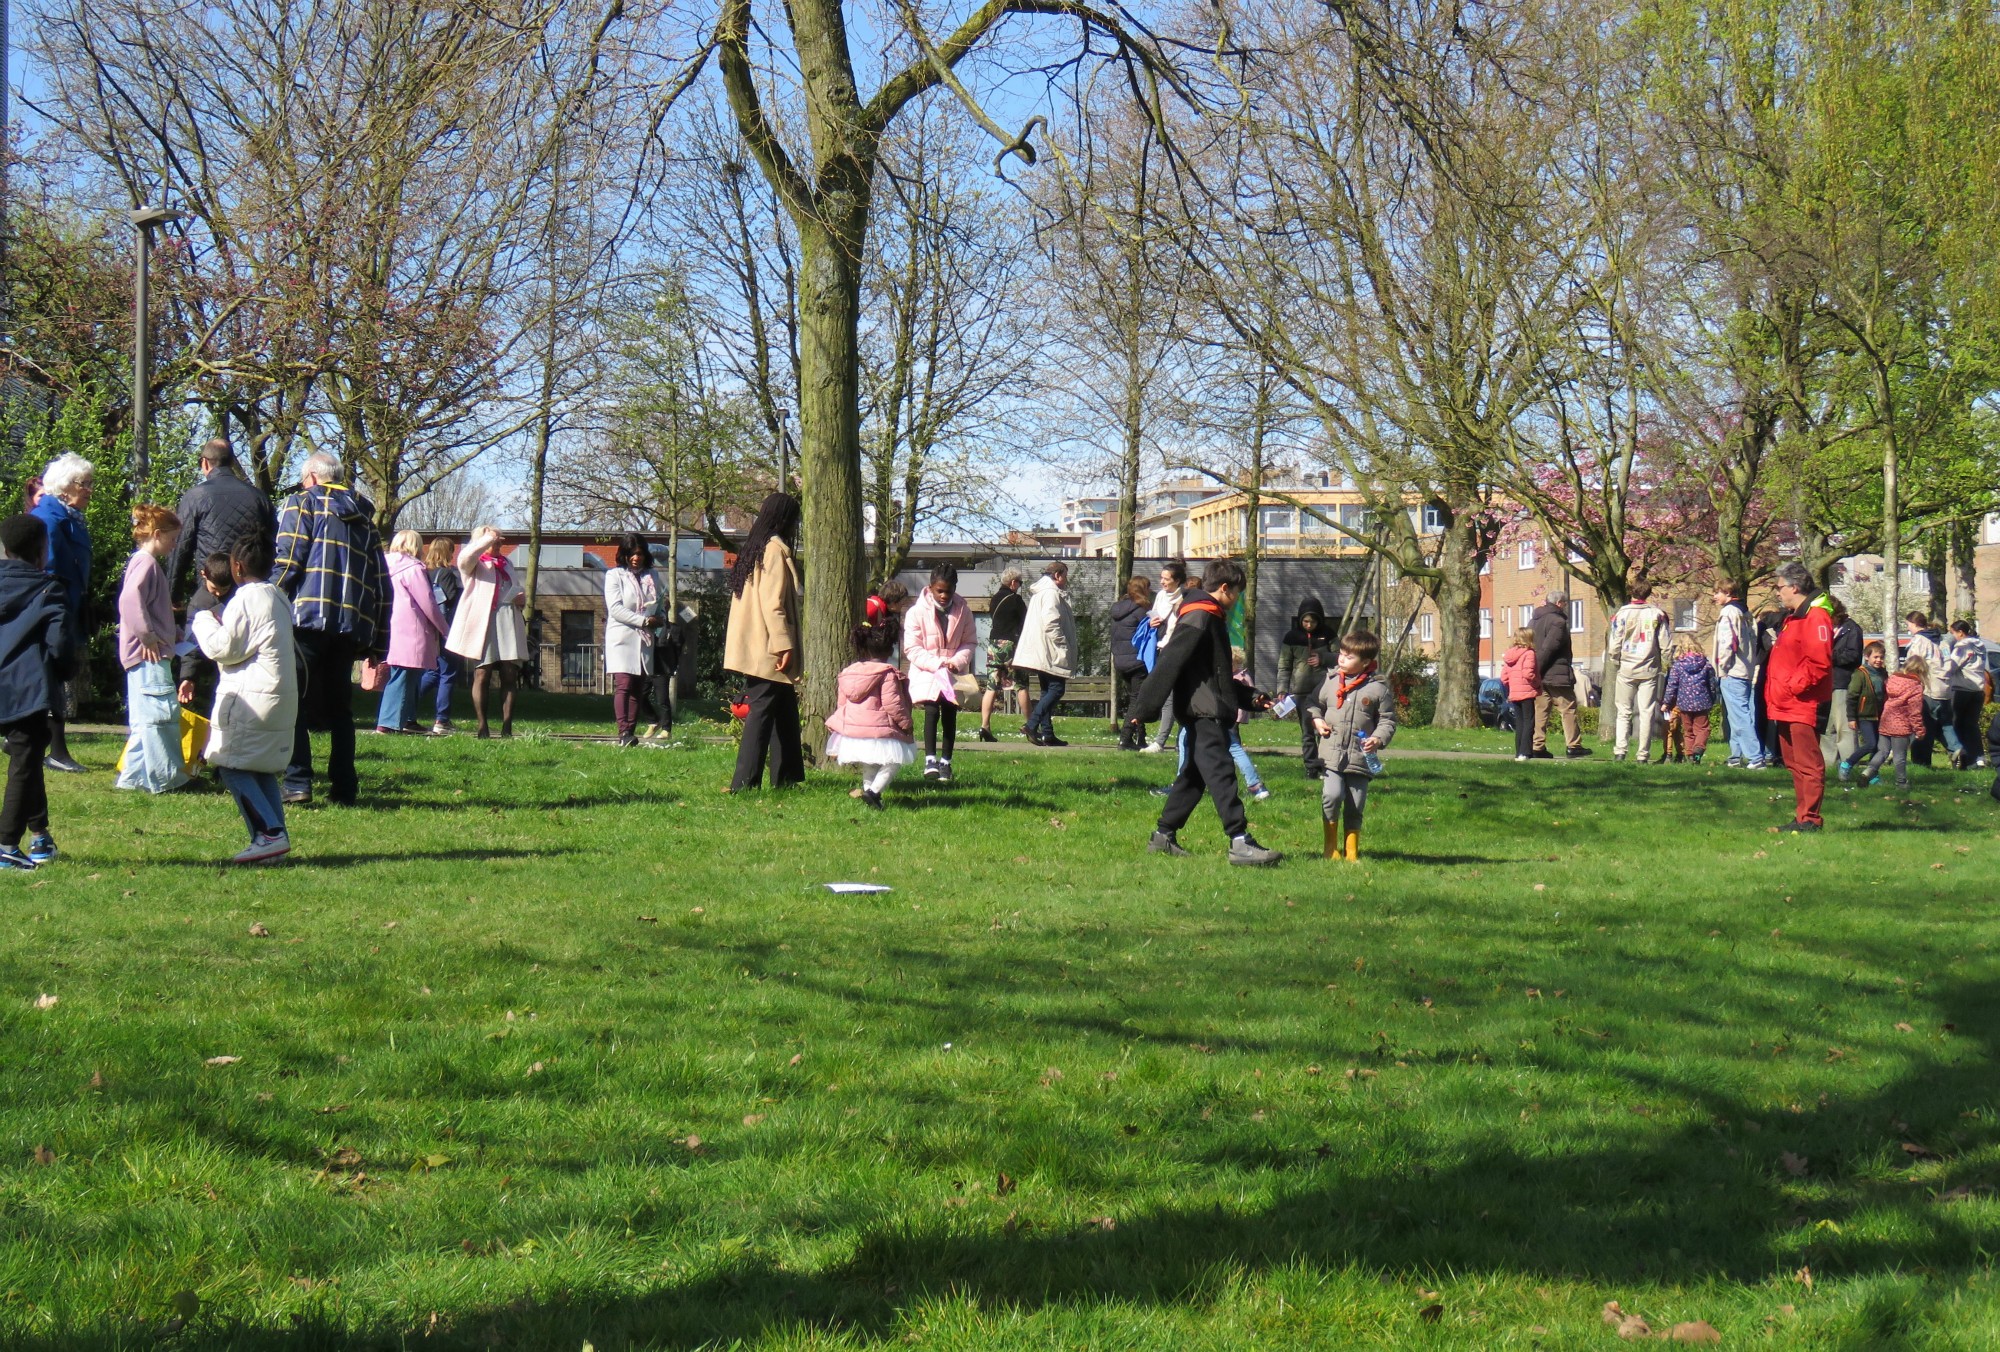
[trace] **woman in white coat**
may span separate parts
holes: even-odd
[[[655,632],[662,624],[658,587],[652,573],[650,548],[642,536],[631,532],[618,538],[615,567],[607,571],[605,582],[606,623],[604,649],[606,669],[611,674],[614,713],[618,746],[638,745],[637,726],[642,708],[651,711],[649,734],[671,718],[652,708],[651,676],[655,654]]]
[[[279,778],[291,759],[297,720],[298,684],[290,599],[267,581],[273,559],[270,542],[253,536],[239,540],[231,554],[232,592],[221,607],[197,612],[193,619],[193,638],[219,671],[206,757],[234,798],[250,832],[251,844],[232,859],[244,864],[270,861],[290,852]],[[211,582],[202,583],[220,595]]]
[[[1053,734],[1052,710],[1066,692],[1069,675],[1073,674],[1077,641],[1073,611],[1065,593],[1068,576],[1067,564],[1057,561],[1046,565],[1043,576],[1031,587],[1026,618],[1012,663],[1017,673],[1039,673],[1041,695],[1029,715],[1024,731],[1029,742],[1047,747],[1068,745]]]
[[[528,655],[522,612],[526,595],[503,551],[508,541],[496,526],[481,525],[458,555],[457,566],[464,584],[446,643],[447,650],[467,660],[473,667],[471,695],[478,722],[476,737],[490,737],[486,703],[489,683],[498,683],[502,692],[501,737],[511,737],[514,701],[519,665]]]

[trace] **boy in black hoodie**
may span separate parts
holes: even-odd
[[[1229,736],[1242,706],[1242,687],[1235,680],[1227,613],[1246,584],[1242,566],[1227,560],[1210,564],[1200,590],[1191,587],[1183,591],[1172,638],[1163,649],[1129,713],[1130,723],[1141,724],[1157,718],[1170,694],[1188,738],[1188,756],[1171,789],[1148,847],[1151,852],[1187,856],[1175,837],[1205,793],[1212,798],[1230,842],[1229,863],[1240,865],[1267,865],[1279,862],[1283,856],[1258,844],[1251,835],[1236,783],[1236,770],[1229,750]]]
[[[32,870],[57,858],[58,850],[50,832],[43,763],[51,735],[48,716],[52,705],[52,683],[70,678],[76,658],[65,632],[61,584],[44,573],[42,563],[47,547],[46,527],[39,518],[19,513],[0,522],[0,600],[0,738],[9,761],[4,797],[0,802],[0,870]],[[24,831],[34,832],[25,853],[20,846]]]

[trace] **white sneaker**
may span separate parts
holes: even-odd
[[[1526,763],[1530,758],[1524,755],[1518,755],[1513,758],[1518,763]]]
[[[284,831],[255,838],[251,845],[233,857],[232,862],[239,864],[255,864],[274,860],[288,853],[290,846],[288,835]]]
[[[1143,745],[1141,749],[1143,753],[1159,753],[1163,752],[1165,748],[1156,743],[1148,742]]]
[[[1252,801],[1261,802],[1268,800],[1272,795],[1270,790],[1266,786],[1260,785],[1251,792]]]

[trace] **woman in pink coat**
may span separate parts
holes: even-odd
[[[432,591],[429,574],[422,561],[423,539],[419,532],[405,529],[394,536],[387,553],[389,588],[392,600],[387,665],[390,674],[383,691],[375,731],[380,734],[422,731],[416,715],[417,693],[424,673],[434,668],[448,626]]]
[[[971,672],[975,627],[966,601],[956,594],[957,570],[950,562],[934,566],[929,584],[910,607],[903,628],[903,651],[909,666],[910,701],[925,709],[925,778],[945,782],[952,780],[951,760],[955,746],[957,707],[956,676]],[[943,731],[941,754],[938,739],[940,724]]]
[[[865,623],[854,630],[853,643],[857,660],[842,669],[837,678],[837,705],[825,722],[829,732],[825,751],[842,764],[860,766],[864,775],[860,795],[868,807],[881,810],[881,794],[900,768],[913,759],[911,703],[906,679],[890,661],[896,638],[894,627],[887,623]]]

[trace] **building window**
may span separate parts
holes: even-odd
[[[1480,622],[1480,638],[1485,639],[1493,638],[1493,612],[1491,608],[1481,608],[1479,612]]]
[[[1536,567],[1538,562],[1537,541],[1524,539],[1518,543],[1518,566],[1520,570],[1529,570]]]
[[[1580,600],[1570,600],[1569,605],[1569,626],[1572,633],[1580,633],[1584,631],[1584,603]]]
[[[1525,628],[1529,627],[1531,623],[1533,612],[1535,608],[1532,603],[1525,603],[1518,606],[1518,627]]]
[[[1260,536],[1295,533],[1295,519],[1292,509],[1281,507],[1265,507],[1259,509]]]
[[[1374,527],[1372,514],[1363,506],[1358,504],[1343,504],[1339,511],[1339,519],[1344,528],[1356,535],[1366,537],[1372,534]]]
[[[1425,613],[1420,616],[1419,627],[1419,633],[1420,641],[1428,643],[1434,640],[1434,616],[1430,613]]]
[[[1422,532],[1428,534],[1441,533],[1444,529],[1444,510],[1440,505],[1430,504],[1422,507]]]
[[[560,613],[559,650],[562,683],[567,687],[586,687],[594,689],[597,683],[599,650],[596,640],[596,613],[589,610],[565,610]]]
[[[1691,598],[1673,601],[1675,631],[1680,632],[1693,632],[1697,627],[1697,601]]]
[[[1300,533],[1310,535],[1328,535],[1334,533],[1334,529],[1321,515],[1300,511]]]

